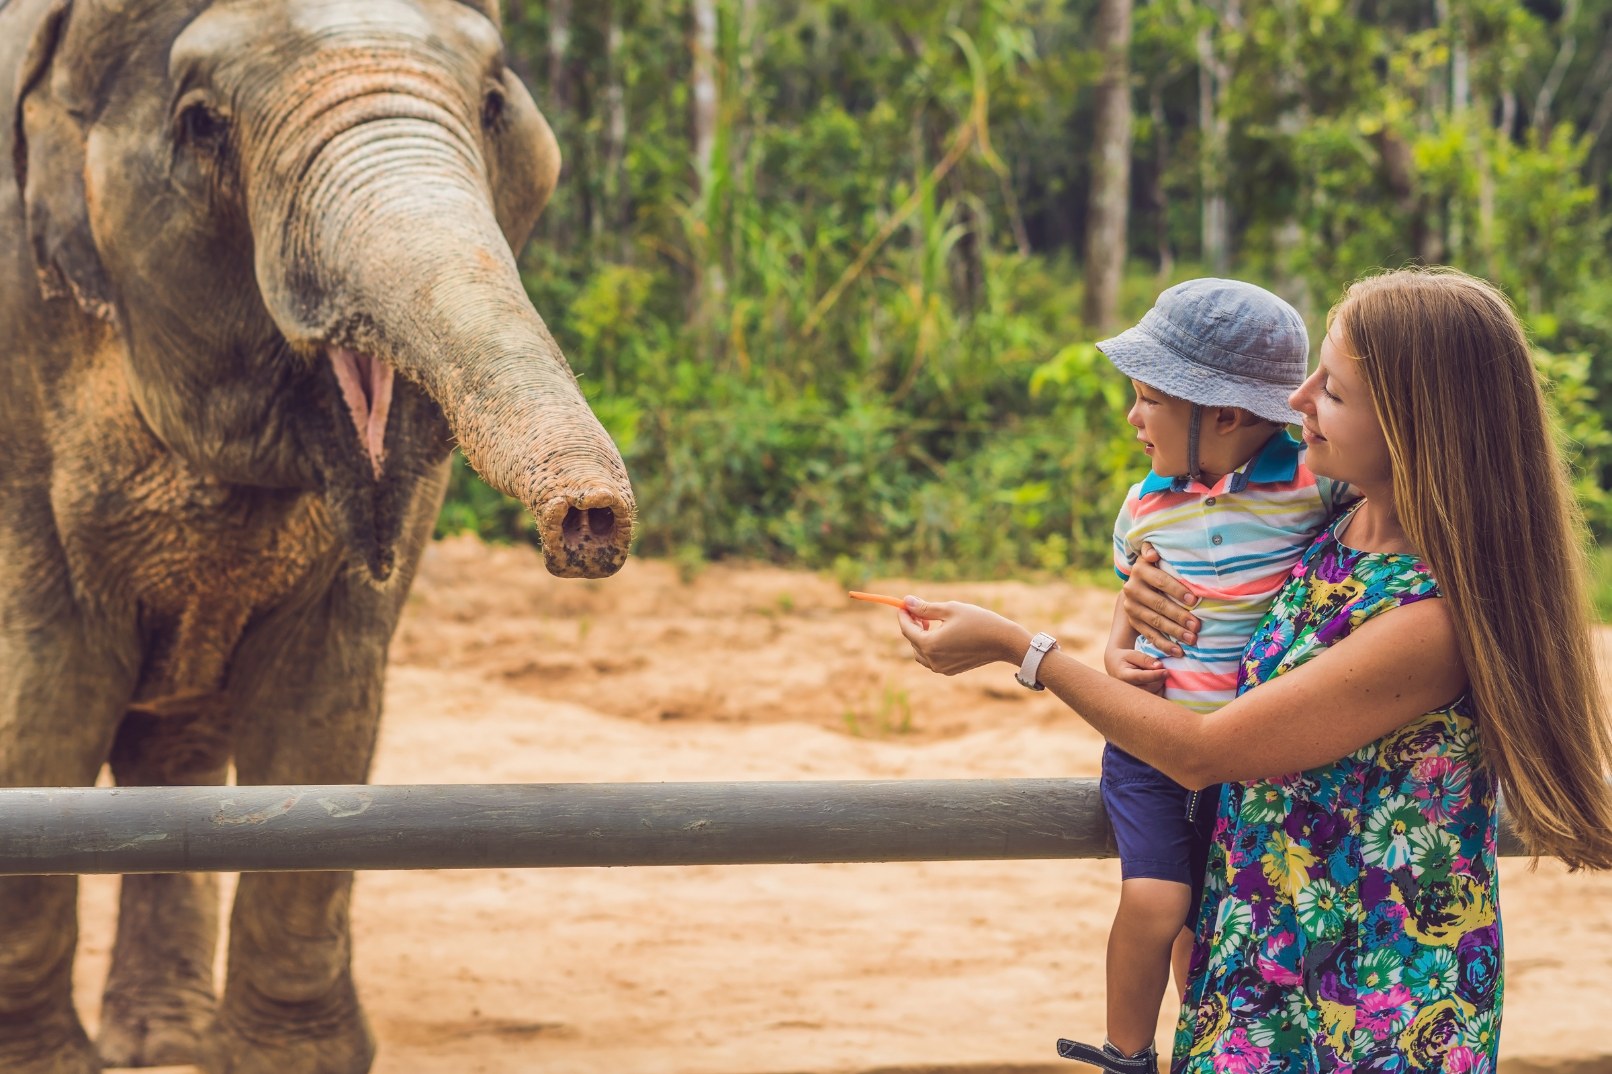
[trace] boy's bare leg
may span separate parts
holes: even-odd
[[[1129,1056],[1143,1050],[1154,1041],[1157,1019],[1170,974],[1173,950],[1181,936],[1191,897],[1188,885],[1165,880],[1139,879],[1122,880],[1120,902],[1109,937],[1107,952],[1107,1033],[1109,1042]]]
[[[1171,961],[1176,988],[1178,1001],[1184,1001],[1185,997],[1195,936],[1190,921],[1178,934],[1172,948]]]

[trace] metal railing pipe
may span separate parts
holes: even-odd
[[[116,873],[443,869],[1097,858],[1114,856],[1112,836],[1094,779],[947,780],[352,786],[266,786],[0,789],[0,875]],[[1501,853],[1525,853],[1509,832],[1503,831]]]

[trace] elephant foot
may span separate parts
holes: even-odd
[[[101,1028],[97,1043],[99,1052],[107,1067],[128,1068],[189,1065],[196,1061],[202,1036],[214,1016],[214,1001],[210,992],[199,990],[165,994],[156,988],[122,993],[108,993],[103,1002]]]
[[[271,1010],[244,1016],[238,1011],[223,1009],[204,1036],[195,1064],[206,1074],[368,1074],[375,1054],[375,1042],[356,1000],[339,1011],[310,1010],[307,1004],[266,1003]]]
[[[49,1027],[36,1024],[9,1024],[0,1020],[0,1070],[8,1074],[100,1074],[103,1068],[100,1058],[75,1018],[70,1023]]]

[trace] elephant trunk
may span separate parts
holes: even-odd
[[[619,569],[627,555],[636,510],[621,455],[585,401],[567,362],[524,291],[508,239],[498,225],[475,130],[426,94],[369,92],[344,108],[324,101],[296,143],[260,155],[248,185],[259,281],[270,311],[295,349],[330,361],[354,434],[354,450],[365,453],[378,482],[385,471],[393,371],[420,387],[439,405],[470,464],[494,487],[520,500],[535,517],[549,571],[562,577],[603,577]]]

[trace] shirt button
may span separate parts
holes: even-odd
[[[1213,545],[1218,546],[1222,543],[1222,536],[1218,534],[1212,535],[1211,541]]]
[[[1211,496],[1205,500],[1205,506],[1212,507],[1216,504],[1216,498]]]

